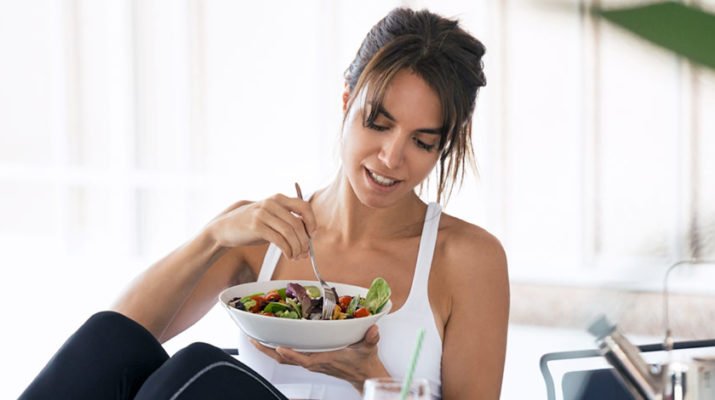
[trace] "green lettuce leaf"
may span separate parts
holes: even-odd
[[[382,308],[388,301],[391,295],[391,288],[383,278],[379,277],[374,279],[365,298],[365,304],[371,314],[376,314],[380,312]]]

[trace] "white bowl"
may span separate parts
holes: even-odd
[[[368,328],[389,312],[392,306],[391,300],[384,306],[380,313],[366,317],[341,320],[300,320],[265,316],[237,309],[228,305],[229,301],[237,297],[241,297],[258,292],[266,292],[277,289],[284,288],[291,282],[298,283],[304,286],[319,286],[318,281],[282,280],[248,283],[230,287],[222,291],[219,296],[220,303],[224,306],[233,320],[246,335],[255,339],[264,345],[275,348],[279,346],[291,348],[297,351],[306,352],[330,351],[340,349],[362,340]],[[364,297],[369,289],[352,285],[336,283],[328,283],[334,286],[339,296],[347,295],[354,296],[359,294]]]

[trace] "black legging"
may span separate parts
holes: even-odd
[[[20,397],[20,399],[64,399],[81,400],[124,399],[147,400],[234,399],[274,399],[287,400],[277,389],[251,369],[216,347],[203,343],[194,343],[179,351],[170,358],[159,342],[142,326],[119,313],[106,311],[95,314],[69,338]]]

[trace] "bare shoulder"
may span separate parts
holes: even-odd
[[[443,214],[440,224],[435,260],[438,264],[434,264],[436,281],[442,284],[442,293],[447,293],[442,303],[441,316],[444,323],[442,369],[442,385],[444,398],[498,398],[503,371],[507,336],[510,298],[506,256],[503,247],[496,237],[483,228],[456,218]],[[462,372],[466,370],[471,371],[467,376]]]
[[[437,244],[440,264],[442,271],[451,282],[463,282],[472,278],[481,278],[480,281],[490,276],[503,278],[507,273],[507,265],[506,254],[500,241],[492,234],[483,228],[447,214],[443,213],[441,218],[439,236]]]

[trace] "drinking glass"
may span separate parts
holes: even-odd
[[[402,388],[403,380],[392,378],[376,378],[365,380],[363,394],[363,400],[397,400],[401,399],[400,395]],[[411,383],[410,389],[406,398],[410,400],[427,400],[431,399],[430,394],[429,385],[426,379],[414,379]]]

